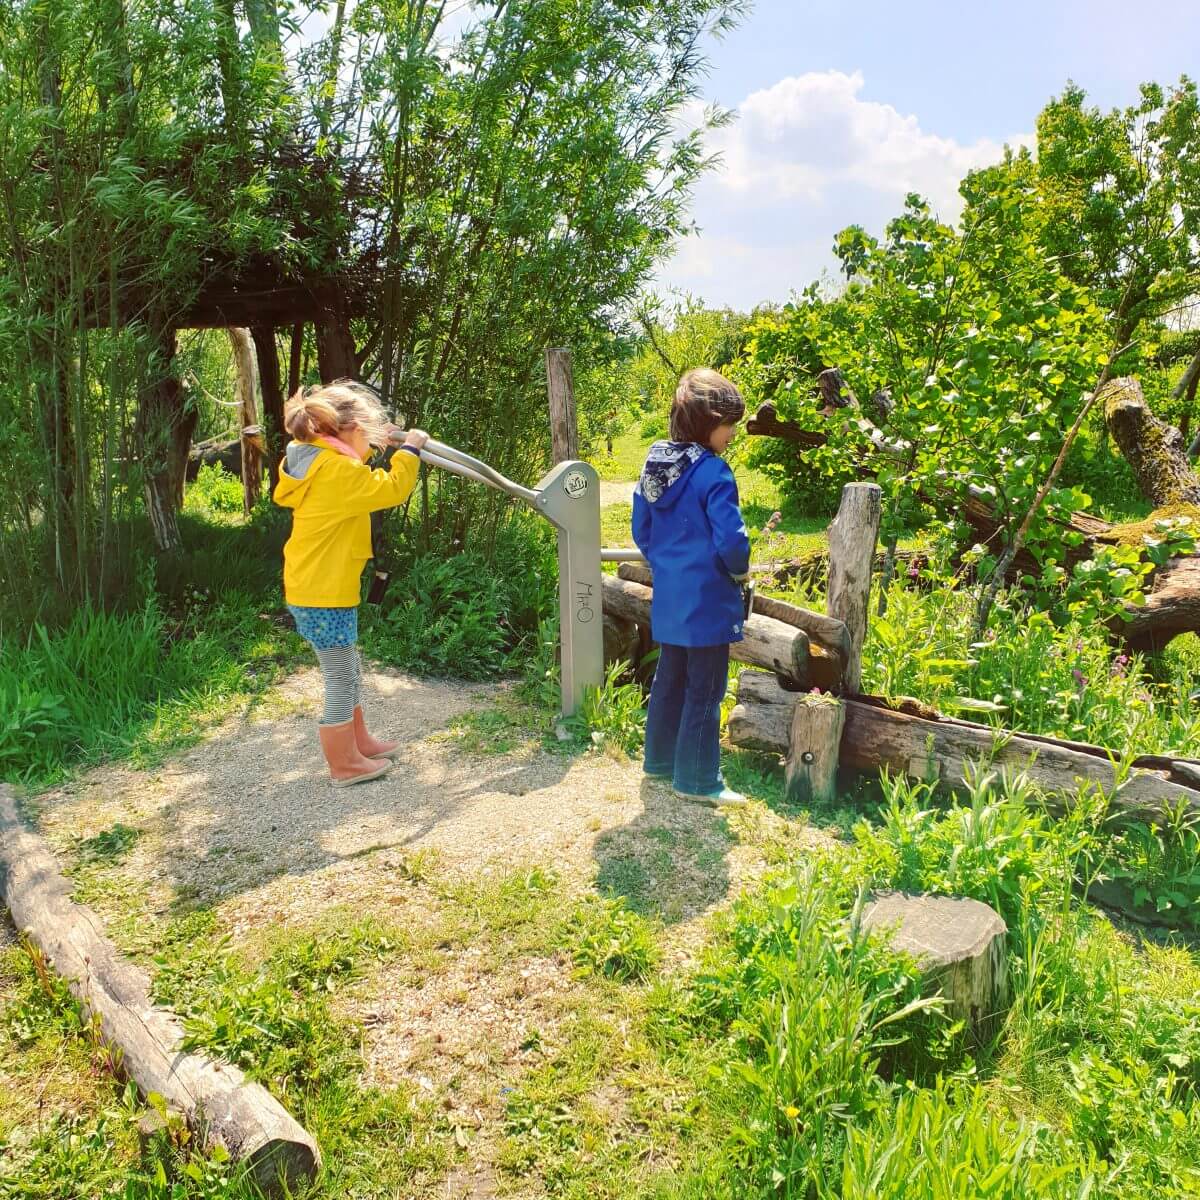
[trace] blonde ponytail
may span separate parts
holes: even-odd
[[[297,441],[309,441],[318,436],[339,436],[339,431],[352,426],[361,429],[365,433],[370,444],[379,447],[386,445],[391,424],[381,406],[373,389],[348,378],[310,389],[297,391],[286,404],[284,423],[287,432]]]
[[[302,388],[290,398],[285,407],[284,424],[286,430],[296,441],[310,441],[319,436],[337,436],[340,423],[337,409],[317,393],[306,395]]]

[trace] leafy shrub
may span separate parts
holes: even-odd
[[[637,683],[622,683],[621,679],[627,669],[626,663],[616,662],[607,668],[601,688],[587,687],[582,704],[565,724],[578,740],[617,748],[625,754],[632,754],[639,750],[644,741],[645,723],[644,696]]]
[[[413,560],[400,579],[393,580],[386,605],[378,617],[368,614],[365,643],[372,654],[390,663],[423,674],[450,674],[468,678],[487,678],[503,668],[509,643],[503,621],[503,597],[501,586],[479,557],[466,554],[451,558],[429,555]]]
[[[192,509],[216,515],[241,514],[244,508],[244,491],[241,479],[228,472],[219,462],[200,466],[195,481],[188,487],[185,498],[187,506]]]
[[[576,966],[581,975],[599,975],[623,982],[640,982],[647,978],[658,958],[658,950],[646,921],[618,900],[597,899],[578,910],[568,924],[569,941]]]

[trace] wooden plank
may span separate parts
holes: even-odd
[[[182,1049],[184,1028],[175,1013],[151,1003],[149,976],[124,958],[102,931],[102,923],[92,910],[71,900],[71,888],[44,840],[21,823],[12,791],[0,784],[0,870],[4,898],[18,930],[28,935],[91,1015],[97,1018],[103,1040],[119,1054],[122,1068],[145,1095],[156,1092],[196,1130],[205,1146],[223,1146],[234,1161],[244,1163],[261,1189],[274,1192],[283,1180],[289,1195],[303,1181],[315,1177],[321,1158],[314,1140],[261,1085],[247,1081],[239,1069]]]

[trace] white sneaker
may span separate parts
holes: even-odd
[[[718,794],[696,794],[681,792],[676,790],[674,794],[681,799],[715,808],[730,807],[746,807],[750,802],[745,796],[724,786]]]

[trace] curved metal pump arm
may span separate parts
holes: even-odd
[[[558,538],[562,713],[569,717],[582,704],[585,688],[603,683],[603,623],[601,601],[601,558],[640,558],[636,551],[601,551],[599,478],[594,468],[586,462],[573,460],[557,464],[532,490],[512,481],[481,460],[430,438],[419,453],[422,461],[446,471],[488,486],[524,501],[556,527]]]

